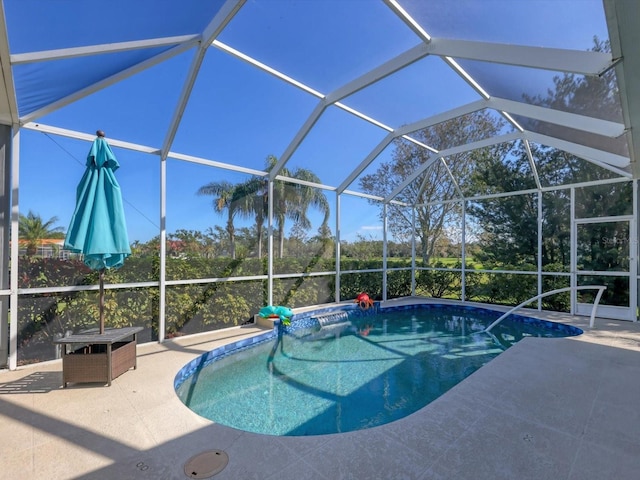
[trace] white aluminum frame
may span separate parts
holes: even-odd
[[[445,157],[499,143],[519,140],[524,142],[537,189],[465,198],[460,188],[456,188],[459,197],[448,201],[462,202],[462,257],[466,255],[466,201],[537,192],[540,215],[543,191],[571,188],[571,261],[574,266],[576,244],[574,206],[576,188],[600,182],[589,182],[571,186],[541,187],[528,142],[535,142],[568,152],[622,176],[610,182],[626,181],[640,175],[636,162],[640,142],[634,142],[631,127],[640,121],[640,101],[640,88],[632,81],[640,70],[640,62],[630,58],[621,63],[622,46],[634,35],[630,12],[637,12],[640,7],[627,4],[620,0],[603,0],[610,30],[618,35],[611,38],[613,54],[501,44],[431,37],[401,6],[397,0],[384,0],[387,5],[420,39],[420,43],[327,94],[319,92],[299,81],[219,41],[217,37],[243,6],[246,0],[227,0],[201,33],[197,34],[11,55],[6,41],[0,41],[0,62],[3,73],[3,95],[0,99],[0,109],[9,113],[0,117],[0,121],[14,127],[12,155],[12,238],[18,238],[19,202],[19,144],[21,128],[87,141],[92,141],[95,135],[34,123],[37,119],[84,97],[194,48],[194,57],[161,147],[150,147],[110,138],[112,146],[158,156],[160,173],[160,278],[158,282],[130,283],[106,288],[143,288],[158,286],[160,293],[159,341],[164,340],[166,287],[170,285],[263,279],[263,276],[166,281],[166,161],[170,158],[267,178],[269,187],[268,245],[269,259],[267,277],[270,303],[274,279],[307,276],[336,275],[336,300],[340,301],[340,275],[350,271],[341,271],[340,258],[341,195],[351,195],[380,202],[384,211],[383,272],[383,296],[386,300],[387,205],[396,204],[411,207],[414,226],[416,206],[397,201],[397,196],[435,161],[441,161],[448,170]],[[170,150],[206,52],[211,47],[240,59],[317,98],[318,103],[281,155],[275,167],[268,172],[175,152]],[[624,123],[617,123],[490,96],[484,88],[457,63],[456,58],[461,58],[585,75],[599,75],[611,68],[616,68],[621,88]],[[336,271],[306,274],[273,275],[273,184],[275,180],[304,184],[336,193]],[[438,56],[477,92],[479,99],[410,124],[394,128],[343,103],[347,97],[429,55]],[[329,106],[335,106],[379,128],[385,135],[376,147],[337,186],[313,184],[284,177],[279,173]],[[19,118],[11,66],[16,65],[172,45],[171,49]],[[347,189],[397,137],[412,142],[431,153],[431,159],[384,198]],[[411,132],[484,109],[493,109],[513,126],[514,132],[464,145],[455,145],[440,151],[412,137]],[[525,130],[513,119],[512,114],[613,138],[626,134],[630,145],[631,158]],[[55,287],[44,289],[18,289],[18,268],[13,268],[10,279],[11,290],[0,294],[9,294],[12,305],[17,305],[20,295],[25,294],[88,290],[94,287]],[[638,257],[637,242],[633,242],[635,249],[630,251],[630,294],[632,306],[637,305]],[[10,368],[16,368],[18,308],[11,308]],[[632,238],[637,239],[637,182],[633,181],[634,214],[629,219]],[[5,12],[0,7],[0,38],[7,39]],[[415,234],[412,238],[412,293],[415,293]],[[18,243],[13,241],[10,252],[12,265],[18,265]],[[541,253],[542,229],[540,216],[538,220],[538,253]],[[542,288],[542,268],[539,254],[538,269],[538,290]],[[465,298],[465,264],[462,268],[462,298]],[[576,271],[571,274],[572,287],[576,282]],[[576,304],[575,290],[572,299],[572,313]]]

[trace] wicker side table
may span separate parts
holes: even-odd
[[[141,331],[143,327],[127,327],[123,328],[106,330],[104,334],[78,334],[54,340],[54,343],[63,345],[62,361],[63,365],[63,385],[66,389],[68,382],[75,383],[103,382],[110,386],[112,380],[130,369],[137,367],[136,347],[137,343],[137,333]]]

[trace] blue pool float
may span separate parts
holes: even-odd
[[[278,318],[282,321],[283,325],[290,325],[290,321],[293,314],[292,310],[283,306],[279,306],[275,307],[270,305],[264,307],[259,311],[258,315],[264,318]]]

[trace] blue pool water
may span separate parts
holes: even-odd
[[[182,402],[198,414],[215,422],[246,431],[276,435],[316,435],[358,430],[388,423],[413,413],[438,397],[525,336],[553,337],[577,335],[583,332],[574,327],[512,315],[491,330],[491,334],[481,333],[501,312],[462,306],[419,305],[411,308],[382,309],[379,313],[364,315],[358,311],[318,317],[323,326],[310,314],[305,321],[294,321],[292,327],[285,332],[267,334],[249,348],[230,348],[205,355],[185,366],[176,378],[176,391]]]

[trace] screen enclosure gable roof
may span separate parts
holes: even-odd
[[[640,104],[638,55],[633,53],[640,7],[635,2],[584,0],[506,2],[389,0],[364,2],[179,1],[111,1],[107,8],[97,2],[2,2],[0,48],[3,82],[0,86],[0,122],[10,126],[90,139],[97,127],[106,130],[113,145],[157,154],[161,157],[209,161],[225,168],[277,178],[285,167],[316,167],[324,189],[358,194],[357,180],[372,170],[395,142],[408,142],[425,150],[428,160],[383,200],[392,202],[434,162],[444,162],[458,154],[498,144],[540,145],[568,152],[621,177],[637,178],[636,163],[640,141],[633,138]],[[489,137],[460,142],[427,143],[419,132],[481,112],[499,121],[503,128]],[[579,82],[600,82],[602,98],[579,98],[567,103],[549,101],[547,93],[558,79],[569,77]],[[263,161],[268,154],[276,155],[277,165],[267,172]],[[94,119],[85,113],[98,104],[103,116]]]

